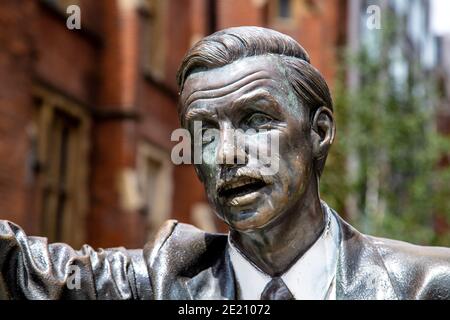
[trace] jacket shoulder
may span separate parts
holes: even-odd
[[[377,248],[389,273],[391,280],[395,286],[398,295],[404,299],[450,299],[450,248],[423,246],[413,244],[401,241],[369,236],[367,236]]]
[[[147,266],[154,299],[161,299],[180,300],[191,299],[188,283],[192,279],[200,274],[209,274],[204,270],[214,270],[210,268],[224,260],[223,258],[226,251],[227,240],[228,236],[221,234],[208,233],[190,225],[173,220],[169,220],[163,226],[157,234],[154,240],[146,245],[144,249],[144,256]]]
[[[192,225],[179,222],[175,220],[168,220],[160,229],[152,242],[149,242],[144,249],[145,254],[150,265],[158,265],[164,261],[171,264],[172,271],[179,270],[194,270],[201,266],[205,268],[206,260],[213,260],[223,254],[227,244],[228,238],[226,234],[214,233],[210,233],[199,229]]]

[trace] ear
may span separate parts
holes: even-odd
[[[311,127],[311,133],[314,159],[319,160],[325,159],[332,144],[334,140],[336,131],[334,117],[332,112],[329,108],[322,106],[315,111],[312,122]]]

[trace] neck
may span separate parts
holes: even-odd
[[[265,227],[261,229],[254,230],[250,232],[241,232],[234,230],[230,231],[231,240],[236,247],[250,260],[259,268],[266,273],[272,276],[281,275],[311,247],[320,235],[324,228],[325,222],[324,216],[318,192],[317,179],[313,179],[303,196],[289,212],[284,212],[282,217]]]

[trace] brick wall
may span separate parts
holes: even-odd
[[[209,0],[167,0],[162,41],[159,45],[165,50],[163,78],[156,79],[142,69],[142,32],[143,14],[138,8],[130,6],[133,1],[114,0],[79,1],[82,14],[82,30],[70,30],[66,29],[66,14],[47,5],[43,1],[31,0],[16,1],[8,0],[0,3],[0,218],[17,222],[30,234],[40,234],[40,214],[35,205],[38,194],[30,161],[32,154],[30,134],[35,108],[33,101],[33,85],[40,84],[72,100],[84,108],[91,120],[88,187],[89,209],[86,218],[86,242],[101,247],[123,245],[129,247],[141,247],[146,239],[146,218],[137,210],[123,207],[117,180],[125,169],[136,169],[137,142],[146,141],[169,155],[174,143],[170,141],[170,134],[178,125],[176,106],[178,99],[175,74],[183,55],[193,42],[212,31],[214,21],[216,29],[240,25],[266,25],[287,33],[298,39],[311,55],[313,64],[323,72],[328,80],[332,80],[335,71],[336,51],[341,30],[339,5],[333,1],[318,1],[322,6],[318,11],[302,13],[297,24],[289,26],[269,21],[265,1],[217,0],[215,8],[216,20],[206,15],[212,12]],[[171,217],[190,223],[193,204],[206,201],[203,189],[191,165],[176,166],[172,172],[173,182]],[[224,230],[223,224],[218,228]]]

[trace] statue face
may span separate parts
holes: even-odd
[[[196,164],[196,170],[205,187],[209,200],[219,217],[225,221],[232,229],[244,232],[266,227],[274,223],[294,210],[301,202],[307,186],[314,177],[312,148],[308,109],[302,106],[285,76],[285,68],[277,56],[269,55],[245,58],[220,68],[195,72],[186,79],[181,99],[184,110],[183,120],[186,128],[195,136],[195,121],[201,121],[203,133],[210,128],[218,134],[202,143],[203,160],[201,164]],[[253,147],[264,154],[269,154],[277,160],[277,169],[274,174],[263,175],[269,163],[248,150]],[[271,149],[271,142],[278,138],[278,150]],[[239,144],[235,141],[246,141]]]

